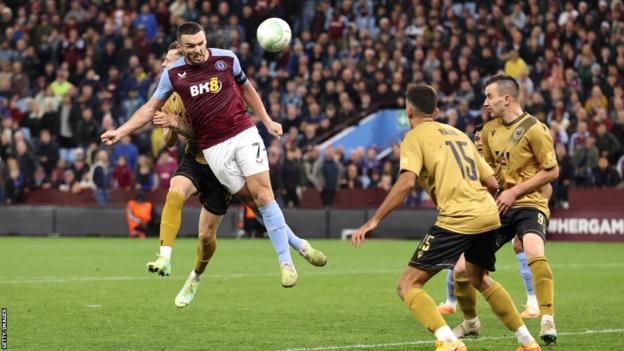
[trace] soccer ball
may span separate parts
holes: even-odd
[[[285,50],[288,46],[292,37],[291,29],[287,22],[277,17],[273,17],[265,20],[257,27],[257,40],[261,47],[267,51],[272,52],[279,52]]]

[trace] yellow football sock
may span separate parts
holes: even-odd
[[[429,331],[433,333],[441,327],[446,326],[447,324],[438,310],[436,305],[432,298],[421,288],[413,288],[404,297],[404,302],[418,321],[426,327]]]
[[[197,248],[196,259],[194,269],[196,274],[201,274],[204,272],[207,265],[216,250],[217,242],[216,236],[212,236],[206,239],[199,238]]]
[[[160,246],[172,246],[175,240],[181,225],[182,210],[185,200],[183,195],[175,191],[168,191],[165,204],[163,208],[160,229]]]
[[[533,283],[541,314],[544,315],[554,315],[554,281],[552,272],[546,257],[540,256],[528,260],[528,264],[533,274]]]
[[[484,297],[490,305],[491,309],[497,316],[510,330],[514,332],[524,324],[510,296],[503,286],[496,282],[494,280],[492,286],[483,292]]]
[[[477,291],[470,283],[467,277],[454,274],[454,283],[455,295],[461,310],[462,310],[465,320],[473,319],[477,317],[476,310],[476,295]]]

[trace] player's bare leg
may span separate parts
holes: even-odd
[[[193,299],[197,291],[200,281],[201,276],[205,270],[216,249],[217,243],[217,230],[222,220],[223,216],[213,214],[202,208],[199,219],[199,230],[197,251],[195,265],[184,285],[175,298],[175,305],[180,308],[187,306]]]
[[[196,187],[189,178],[180,175],[172,177],[169,189],[163,209],[160,227],[160,251],[158,255],[158,259],[147,263],[147,267],[149,272],[157,273],[162,276],[169,276],[171,272],[171,263],[170,263],[173,245],[181,225],[182,209],[185,203],[191,195],[197,192]]]
[[[519,266],[520,273],[524,283],[527,300],[524,311],[520,314],[522,318],[538,318],[540,314],[538,303],[535,294],[532,281],[533,279],[532,273],[528,265],[527,259],[523,249],[522,242],[518,236],[515,236],[512,241],[513,247]]]
[[[265,171],[246,177],[246,182],[251,195],[262,216],[268,234],[272,244],[278,256],[281,269],[281,282],[282,286],[288,288],[295,285],[298,277],[292,259],[288,245],[288,231],[284,216],[279,206],[275,200],[271,185],[268,171]]]
[[[315,266],[325,266],[327,260],[326,255],[322,252],[313,248],[308,241],[300,238],[292,231],[288,225],[286,226],[288,237],[288,241],[291,247],[294,249],[311,264]],[[260,212],[246,184],[236,195],[237,197],[253,210],[256,215],[256,219],[264,226],[264,221]]]
[[[528,263],[533,275],[533,282],[542,317],[540,325],[540,338],[547,344],[551,344],[556,343],[557,335],[554,319],[554,284],[552,271],[545,256],[544,241],[538,234],[528,233],[523,236],[523,244]]]
[[[514,332],[520,345],[520,350],[527,350],[536,351],[541,349],[524,324],[520,315],[515,307],[511,298],[504,287],[489,277],[488,271],[484,268],[466,261],[465,264],[467,275],[471,285],[480,292],[489,304],[492,310],[508,329]]]
[[[436,338],[436,351],[466,351],[467,349],[463,343],[457,339],[446,323],[433,300],[423,288],[427,281],[432,277],[439,272],[439,270],[429,271],[422,270],[414,267],[408,266],[401,277],[397,285],[397,292],[399,296],[404,302],[418,321],[429,330],[433,332]]]

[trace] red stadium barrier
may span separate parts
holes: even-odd
[[[548,228],[548,240],[574,241],[624,241],[624,189],[574,188],[569,191],[570,210],[554,210]]]

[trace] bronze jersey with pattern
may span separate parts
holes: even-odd
[[[500,118],[493,119],[485,124],[482,131],[483,149],[485,159],[494,169],[498,181],[502,189],[508,189],[527,180],[543,169],[547,170],[557,166],[557,162],[552,139],[547,127],[533,116],[525,112],[510,123],[506,123]],[[511,208],[530,207],[540,210],[549,218],[548,198],[539,189],[517,199]]]
[[[190,126],[190,122],[186,115],[186,110],[183,103],[181,98],[177,93],[173,93],[167,100],[162,109],[164,112],[171,113],[176,115],[180,123]],[[193,139],[185,138],[186,140],[185,153],[193,155],[196,161],[203,164],[207,164],[202,152],[199,147],[198,143]]]
[[[500,226],[500,221],[496,203],[481,181],[495,173],[480,156],[474,144],[466,135],[454,127],[434,121],[426,121],[417,126],[406,134],[401,145],[400,166],[401,171],[409,171],[417,175],[419,182],[431,197],[439,211],[435,225],[444,229],[461,234],[478,234],[493,230]]]

